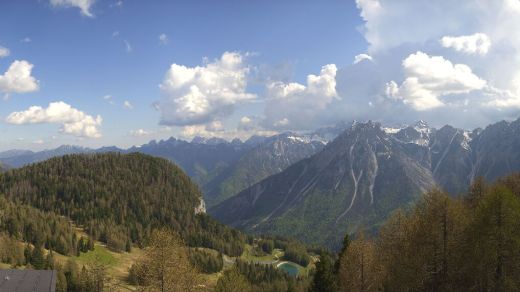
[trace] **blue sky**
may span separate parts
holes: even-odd
[[[43,0],[25,1],[0,1],[0,103],[0,150],[17,148],[40,149],[70,144],[98,147],[104,145],[128,146],[171,136],[188,139],[196,135],[246,138],[253,134],[271,134],[287,130],[310,130],[344,120],[374,120],[393,125],[424,119],[436,127],[448,123],[461,127],[472,128],[502,119],[512,120],[520,115],[520,109],[520,38],[511,33],[520,29],[520,0],[468,1],[456,6],[452,1],[359,0],[354,1],[233,1]]]
[[[102,116],[102,138],[92,139],[59,133],[59,124],[0,125],[1,140],[0,149],[17,148],[39,148],[67,143],[97,146],[114,144],[125,146],[146,141],[152,137],[132,137],[129,133],[139,128],[153,133],[161,131],[159,124],[160,114],[151,105],[161,97],[159,86],[170,65],[174,63],[190,66],[200,65],[204,57],[211,59],[219,58],[225,51],[247,53],[254,53],[249,62],[288,79],[302,81],[309,72],[317,72],[324,63],[349,63],[356,54],[366,46],[363,37],[356,29],[362,22],[354,2],[346,1],[255,1],[153,1],[153,5],[138,0],[114,1],[97,0],[90,8],[93,18],[83,15],[78,7],[53,6],[49,1],[30,1],[1,1],[0,6],[0,46],[8,48],[11,55],[0,59],[0,72],[5,72],[13,60],[26,60],[34,65],[32,75],[41,83],[38,91],[22,94],[12,93],[7,100],[0,101],[0,115],[4,120],[11,112],[24,110],[33,105],[45,107],[51,102],[62,101],[88,114]],[[159,136],[177,135],[179,129],[163,129]],[[132,110],[123,109],[123,101],[128,101],[134,106]],[[255,106],[250,105],[238,111],[255,112]],[[164,33],[169,41],[163,45],[158,38]],[[251,84],[251,91],[261,91],[261,85]],[[110,94],[113,105],[102,97]],[[132,48],[127,51],[126,42]]]

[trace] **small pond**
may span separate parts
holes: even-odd
[[[298,275],[299,271],[297,266],[291,263],[287,262],[281,264],[277,267],[287,272],[290,276],[296,277]]]

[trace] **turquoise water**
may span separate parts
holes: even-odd
[[[290,276],[297,276],[299,272],[298,271],[298,267],[290,263],[284,263],[277,267],[287,272]]]

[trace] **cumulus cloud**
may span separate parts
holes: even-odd
[[[441,43],[443,47],[455,49],[457,51],[469,54],[475,54],[486,55],[488,52],[491,45],[491,41],[489,37],[485,34],[481,33],[476,33],[472,35],[454,37],[450,36],[445,36],[441,39]]]
[[[449,123],[455,126],[470,128],[481,126],[502,119],[515,119],[520,115],[520,73],[520,35],[510,33],[520,28],[520,0],[471,0],[463,2],[418,0],[356,0],[364,25],[359,29],[367,42],[366,54],[372,58],[371,63],[359,56],[350,64],[339,69],[336,78],[336,89],[340,99],[334,100],[328,108],[327,114],[315,123],[322,125],[334,120],[373,119],[386,123],[403,124],[418,119],[428,120],[434,125],[439,126]],[[290,124],[294,120],[287,115]]]
[[[356,0],[357,5],[360,10],[360,14],[365,22],[362,32],[369,45],[369,52],[372,53],[388,50],[406,43],[424,43],[450,34],[463,28],[474,24],[470,16],[479,8],[486,10],[485,4],[479,5],[475,0],[461,2],[418,0],[414,1],[402,0]],[[486,0],[480,2],[486,2],[493,6],[492,2],[501,2],[501,0]]]
[[[172,64],[160,86],[163,96],[162,100],[154,104],[161,114],[160,124],[181,126],[206,124],[231,114],[235,105],[242,102],[254,100],[257,95],[247,92],[247,76],[249,69],[244,60],[245,56],[236,52],[225,52],[220,58],[211,62],[205,62],[204,66],[188,67],[177,64]]]
[[[267,130],[259,128],[249,128],[225,129],[224,127],[216,129],[212,129],[214,125],[191,125],[189,126],[184,126],[181,131],[180,136],[187,140],[191,139],[196,136],[211,138],[214,137],[225,139],[229,141],[238,138],[244,141],[251,137],[252,135],[265,136],[270,136],[275,135],[280,133],[272,130]]]
[[[125,100],[123,104],[123,108],[130,110],[134,108],[134,107],[129,101]]]
[[[164,45],[168,44],[169,40],[168,36],[164,33],[160,34],[158,38],[159,42],[159,43]]]
[[[418,52],[407,57],[402,64],[406,79],[399,87],[393,81],[388,84],[386,92],[389,96],[395,99],[402,99],[405,104],[409,104],[415,109],[420,111],[427,110],[441,106],[445,104],[440,98],[443,96],[468,93],[474,90],[479,90],[485,87],[486,81],[481,79],[472,72],[471,68],[463,64],[454,64],[440,56],[430,56],[422,52]]]
[[[64,7],[66,8],[71,7],[75,7],[80,9],[82,15],[89,17],[94,17],[94,16],[91,11],[91,8],[93,4],[94,4],[96,0],[50,0],[50,4],[55,7]]]
[[[324,114],[327,107],[333,100],[337,98],[336,85],[336,65],[330,64],[322,67],[319,75],[308,75],[306,86],[299,83],[272,82],[267,85],[265,118],[266,128],[273,127],[277,128],[298,129],[308,128],[318,116]]]
[[[37,80],[31,75],[33,67],[34,65],[24,60],[15,60],[10,66],[6,72],[2,75],[0,75],[0,91],[6,94],[13,93],[26,93],[36,91],[39,89],[39,81]]]
[[[102,122],[101,116],[94,117],[74,108],[65,102],[60,101],[51,103],[45,108],[38,106],[32,106],[27,109],[28,110],[11,113],[6,119],[7,123],[19,125],[28,124],[41,124],[45,123],[56,124],[61,124],[60,132],[80,137],[97,138],[101,137],[100,129]]]
[[[10,51],[9,49],[2,46],[0,46],[0,58],[6,57],[10,55]]]
[[[364,60],[370,60],[371,62],[372,58],[370,55],[366,54],[362,53],[364,54],[359,54],[355,56],[354,60],[354,64],[356,64]]]
[[[152,132],[144,130],[145,129],[136,129],[138,130],[133,130],[128,133],[132,136],[137,137],[149,136],[148,135],[152,134]]]

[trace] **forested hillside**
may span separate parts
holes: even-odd
[[[334,273],[332,262],[328,262],[330,268],[319,266],[315,282],[323,284],[324,291],[519,291],[520,285],[520,173],[500,179],[492,185],[488,185],[481,179],[477,179],[463,198],[456,199],[437,189],[425,194],[411,211],[398,210],[383,224],[377,236],[373,237],[362,231],[358,232],[351,242],[347,236]],[[335,277],[336,281],[324,282]]]
[[[141,154],[131,154],[125,155],[114,153],[102,154],[70,155],[51,159],[47,161],[8,171],[0,176],[0,191],[7,199],[19,204],[29,205],[42,210],[65,216],[84,228],[94,239],[104,242],[112,249],[117,251],[128,250],[134,244],[142,245],[144,240],[150,233],[152,229],[166,226],[180,233],[188,245],[210,247],[230,255],[240,255],[245,241],[245,236],[238,232],[220,224],[203,214],[195,214],[195,208],[200,204],[201,194],[196,185],[177,167],[166,160]]]

